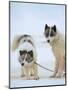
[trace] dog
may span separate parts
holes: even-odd
[[[35,47],[33,37],[32,39],[31,35],[29,35],[25,34],[25,35],[16,36],[13,41],[12,47],[12,51],[16,51],[14,50],[18,49],[18,60],[21,65],[21,77],[24,77],[25,76],[27,80],[30,80],[32,75],[34,80],[35,80],[39,79],[38,74],[38,68],[36,64],[35,63],[37,60],[36,48]]]
[[[62,35],[57,29],[56,25],[50,26],[49,27],[46,23],[45,26],[44,35],[46,39],[46,42],[50,44],[52,48],[52,50],[56,59],[55,66],[55,70],[53,75],[49,77],[55,77],[59,78],[66,75],[65,74],[64,71],[65,73],[65,43]]]

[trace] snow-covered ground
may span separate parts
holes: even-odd
[[[49,86],[54,85],[64,85],[65,84],[65,80],[63,79],[57,79],[51,78],[53,79],[45,78],[47,79],[34,80],[25,80],[19,79],[11,80],[10,84],[11,82],[11,88],[23,87],[27,87],[38,86],[47,86],[51,85]]]

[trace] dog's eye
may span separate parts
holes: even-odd
[[[49,35],[49,33],[46,33],[46,37],[50,36]]]
[[[50,35],[51,37],[55,36],[55,32],[53,31],[51,31]]]
[[[44,34],[46,38],[49,36],[49,28],[45,30]]]
[[[46,39],[49,35],[49,32],[45,31],[45,33]]]
[[[33,56],[33,51],[31,50],[32,51],[28,51],[28,53],[32,58]]]
[[[26,57],[26,61],[29,63],[33,61],[33,58],[29,58],[31,57],[27,58]]]
[[[19,52],[21,56],[22,55],[28,52],[25,50],[22,51],[21,49]]]

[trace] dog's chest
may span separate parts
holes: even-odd
[[[56,58],[58,58],[64,56],[64,44],[62,43],[60,42],[62,41],[58,42],[60,41],[56,42],[57,43],[53,45],[52,48],[54,54]]]

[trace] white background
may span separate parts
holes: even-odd
[[[9,26],[8,17],[9,17],[8,10],[9,9],[8,6],[8,0],[1,0],[0,3],[0,42],[1,40],[0,45],[0,89],[3,90],[8,90],[8,79],[9,71],[8,73],[9,66],[8,68],[9,64],[8,61],[9,63],[8,53],[9,55],[8,50],[9,50],[8,45],[8,39],[9,41],[8,32],[9,31],[8,24]],[[51,3],[66,3],[67,5],[67,0],[66,1],[64,0],[58,1],[60,0],[45,0],[47,1],[43,0],[39,0],[39,1],[39,2]],[[36,88],[38,89],[35,88],[37,90],[41,89],[39,90],[44,89],[42,90],[49,89],[47,90],[52,89],[57,89],[55,90],[60,89],[67,89],[68,87],[66,86],[63,87],[63,86],[59,87],[47,87],[43,88],[45,87],[41,88]],[[30,0],[29,1],[33,2],[31,1],[37,2],[38,2],[38,1],[38,0]],[[34,90],[34,88],[31,88],[31,89],[28,90]],[[27,1],[28,1],[28,0],[24,0]]]

